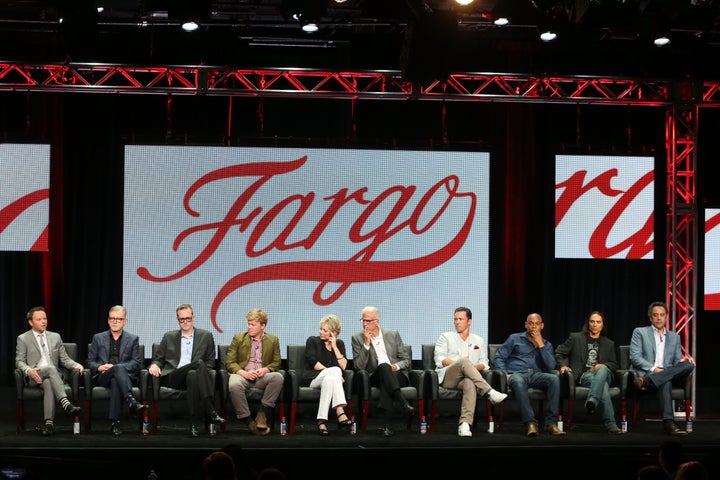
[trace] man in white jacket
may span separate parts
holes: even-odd
[[[488,359],[487,346],[484,340],[478,335],[470,333],[470,327],[472,323],[472,314],[470,309],[466,307],[457,307],[454,312],[454,323],[455,331],[443,332],[435,343],[434,358],[439,385],[449,389],[459,389],[463,392],[458,430],[458,435],[465,437],[473,436],[470,427],[473,423],[478,391],[483,398],[487,398],[494,406],[504,401],[507,395],[493,389],[483,377],[480,372],[488,367]]]

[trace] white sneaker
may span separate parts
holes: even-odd
[[[488,399],[493,405],[497,405],[501,403],[507,398],[507,394],[502,393],[497,391],[493,389],[491,389],[487,394]]]
[[[459,424],[458,431],[458,435],[462,437],[471,437],[472,435],[469,424],[467,422],[463,422]]]

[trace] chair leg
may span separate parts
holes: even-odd
[[[435,430],[436,411],[437,409],[437,401],[432,399],[431,403],[430,424],[430,431],[432,434]]]
[[[16,425],[16,433],[20,433],[24,431],[25,427],[24,414],[24,400],[18,398],[17,402]]]
[[[362,403],[362,425],[361,429],[363,433],[365,433],[367,428],[368,415],[369,401],[367,400],[363,400]]]
[[[85,430],[90,432],[91,428],[91,403],[90,399],[85,399]]]
[[[637,422],[639,414],[639,407],[640,399],[639,397],[635,397],[633,401],[633,418],[631,430],[635,431],[637,427]]]
[[[567,426],[566,431],[570,431],[572,427],[573,414],[574,410],[574,399],[570,398],[568,401],[567,423]]]
[[[227,402],[221,401],[220,410],[220,415],[224,418],[228,418],[226,417],[227,409]],[[221,424],[221,431],[224,433],[226,431],[226,427],[228,422],[225,422]]]
[[[152,434],[156,434],[157,430],[158,416],[159,405],[157,404],[160,402],[153,402],[153,409],[152,430]]]
[[[294,434],[295,429],[296,413],[296,409],[297,405],[296,402],[291,402],[290,407],[290,413],[289,432],[290,434]],[[281,417],[282,419],[282,415],[281,413]]]
[[[504,402],[500,404],[499,409],[500,412],[499,419],[497,426],[497,430],[500,431],[503,429],[504,422],[504,418],[505,402]]]

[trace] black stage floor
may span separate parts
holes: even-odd
[[[190,437],[187,419],[177,415],[161,418],[156,435],[143,436],[133,419],[123,419],[124,434],[116,438],[109,433],[107,420],[96,410],[92,431],[74,435],[69,419],[57,415],[55,436],[43,437],[34,428],[41,414],[39,404],[27,409],[27,430],[19,435],[15,430],[15,401],[13,392],[8,392],[0,429],[0,468],[25,470],[25,478],[87,478],[91,476],[104,479],[145,480],[152,468],[161,480],[200,479],[202,459],[214,450],[229,449],[240,459],[243,466],[255,471],[268,466],[278,467],[294,479],[318,474],[351,478],[366,476],[388,478],[398,475],[434,478],[438,468],[452,467],[452,474],[485,477],[489,475],[515,476],[535,474],[544,478],[635,480],[637,468],[655,462],[658,448],[663,441],[673,438],[663,433],[660,422],[655,418],[642,419],[627,435],[618,436],[605,434],[597,418],[576,412],[573,429],[564,437],[553,437],[542,433],[537,437],[529,439],[510,403],[507,407],[504,428],[491,434],[481,430],[469,438],[458,438],[454,410],[440,413],[435,432],[421,435],[416,424],[408,431],[399,417],[395,424],[396,435],[386,439],[378,429],[380,421],[371,418],[367,432],[354,435],[332,429],[328,437],[317,435],[312,413],[300,412],[296,434],[281,436],[276,430],[264,438],[252,435],[235,421],[229,420],[225,431],[213,436]],[[720,478],[720,415],[701,415],[695,421],[693,433],[681,439],[687,460],[701,460],[710,470],[712,478]],[[321,465],[330,465],[339,470],[323,471]],[[488,426],[483,417],[478,426],[484,431]]]

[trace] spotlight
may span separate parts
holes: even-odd
[[[545,31],[540,34],[540,39],[544,42],[549,42],[554,41],[557,37],[557,33],[547,30],[549,31]]]
[[[653,44],[658,47],[663,47],[671,43],[671,41],[669,37],[665,35],[660,35],[656,37],[655,37],[653,41]]]

